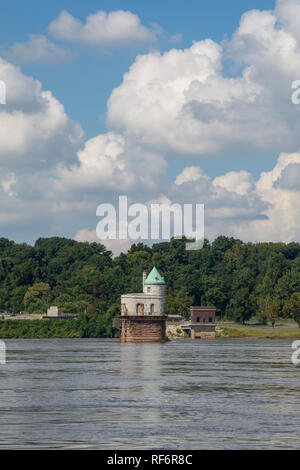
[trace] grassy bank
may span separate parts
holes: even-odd
[[[65,320],[48,319],[42,320],[0,320],[0,338],[4,339],[11,338],[85,338],[99,338],[118,337],[119,333],[116,329],[112,328],[111,323],[105,318],[85,318]]]
[[[296,323],[292,322],[286,322],[278,325],[273,328],[271,326],[250,324],[248,325],[241,325],[230,322],[220,322],[218,326],[217,337],[226,338],[260,338],[283,339],[300,339],[300,329]]]

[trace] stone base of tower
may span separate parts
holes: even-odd
[[[121,316],[121,337],[120,339],[121,343],[162,343],[168,341],[168,338],[166,336],[166,316]]]

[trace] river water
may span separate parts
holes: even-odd
[[[210,341],[175,340],[165,344],[120,344],[118,340],[63,339],[44,340],[6,340],[7,364],[0,367],[0,448],[11,449],[185,449],[295,449],[300,447],[300,367],[291,363],[291,340],[221,339]]]

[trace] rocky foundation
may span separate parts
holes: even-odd
[[[162,343],[168,341],[166,334],[166,316],[121,316],[121,343]]]

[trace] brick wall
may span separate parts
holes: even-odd
[[[157,317],[126,316],[128,317],[121,317],[121,323],[122,321],[121,330],[121,342],[123,343],[127,342],[134,343],[162,342],[167,341],[166,334],[166,318],[161,316]]]
[[[190,307],[191,322],[194,323],[203,323],[207,324],[208,323],[213,323],[214,325],[216,318],[216,314],[215,316],[216,308],[214,307],[202,307],[196,306],[198,307],[192,306],[194,307]]]

